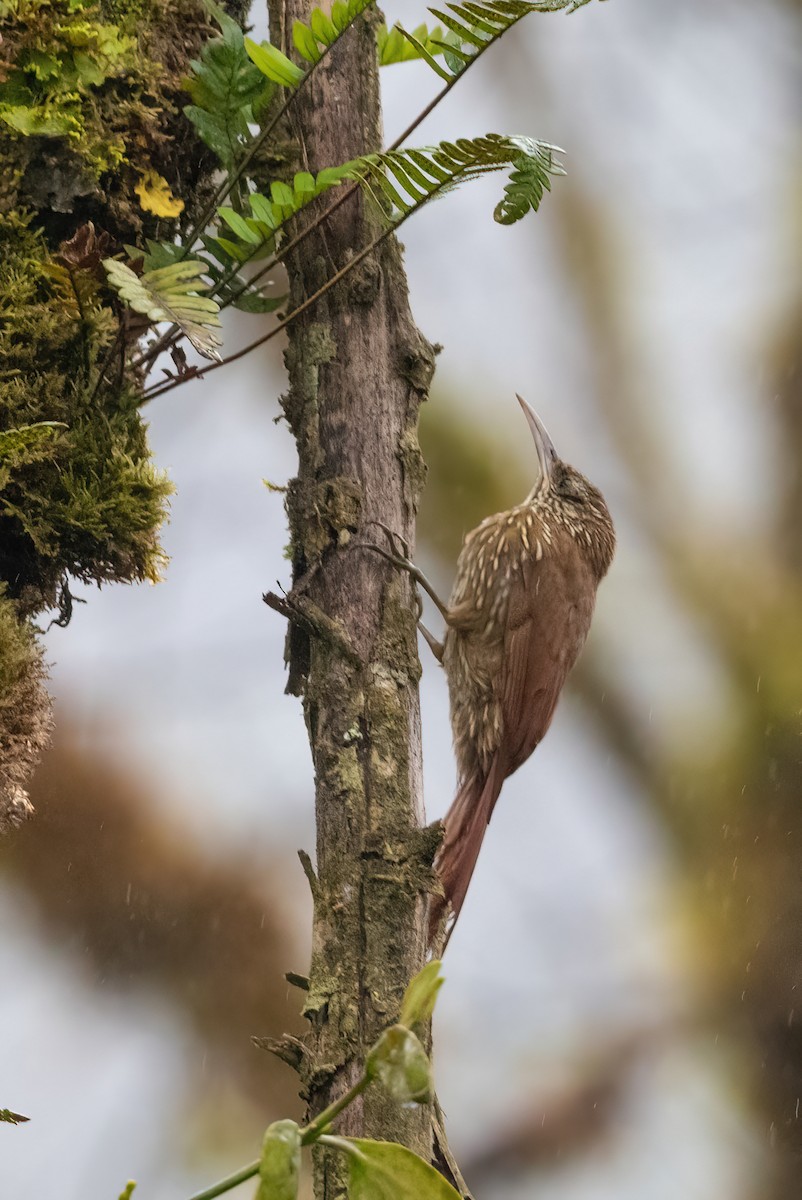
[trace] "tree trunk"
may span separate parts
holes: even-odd
[[[423,817],[415,602],[408,579],[357,543],[382,537],[370,522],[380,520],[413,544],[415,515],[425,472],[416,435],[418,411],[433,374],[434,352],[413,324],[399,245],[391,239],[289,329],[286,362],[291,387],[282,404],[298,445],[299,469],[288,496],[293,563],[288,690],[302,694],[316,777],[317,850],[312,961],[306,1015],[313,1026],[302,1074],[312,1114],[338,1097],[360,1076],[366,1049],[396,1016],[404,987],[425,957],[425,897],[436,839],[421,828]],[[314,171],[381,148],[381,118],[375,38],[371,22],[362,18],[350,29],[293,104],[292,125],[300,167]],[[377,223],[356,193],[303,245],[289,266],[292,309],[376,235]],[[374,1086],[340,1118],[339,1131],[403,1142],[427,1159],[431,1158],[431,1114],[426,1106],[404,1110]],[[309,0],[290,0],[271,6],[271,39],[290,54],[292,20],[309,18]],[[318,1158],[316,1197],[328,1199],[342,1193],[332,1156]]]

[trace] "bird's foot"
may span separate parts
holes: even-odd
[[[387,549],[374,543],[362,542],[355,545],[372,550],[400,569],[406,571],[431,598],[445,620],[448,621],[448,608],[439,597],[426,577],[410,558],[408,544],[402,536],[378,520],[371,520],[366,523],[380,528],[387,538],[390,548]],[[442,645],[427,632],[422,630],[427,641],[438,659],[442,658]],[[439,652],[434,648],[439,646]]]

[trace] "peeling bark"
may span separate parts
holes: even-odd
[[[417,417],[433,373],[434,352],[412,322],[400,247],[392,238],[290,328],[286,362],[291,387],[282,404],[298,446],[299,468],[288,494],[294,585],[288,651],[290,691],[302,695],[316,777],[317,851],[313,952],[305,1014],[313,1026],[301,1073],[313,1114],[343,1093],[360,1075],[366,1049],[396,1016],[403,989],[425,957],[425,901],[437,835],[422,828],[423,814],[415,600],[408,579],[357,544],[377,537],[369,522],[380,520],[413,543],[415,516],[425,471],[417,440]],[[380,148],[381,120],[375,40],[371,23],[363,18],[346,34],[292,108],[299,167],[314,171]],[[291,309],[304,300],[376,234],[376,221],[356,194],[303,244],[290,266]],[[400,1141],[431,1158],[431,1112],[425,1107],[405,1110],[373,1087],[340,1118],[339,1131]],[[309,18],[308,0],[271,5],[271,39],[290,53],[292,20]],[[315,1196],[328,1200],[344,1192],[330,1155],[319,1157]]]

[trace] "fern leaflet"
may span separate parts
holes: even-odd
[[[318,7],[312,10],[308,24],[296,20],[293,24],[292,35],[295,48],[300,56],[308,63],[315,64],[365,9],[371,4],[374,0],[334,0],[329,15]],[[285,87],[296,89],[307,73],[276,47],[269,43],[257,43],[246,37],[245,42],[246,51],[257,68],[270,80]]]
[[[424,23],[409,34],[405,33],[398,24],[389,29],[383,24],[377,28],[377,43],[380,67],[418,59],[424,57],[423,50],[430,56],[443,54],[441,47],[445,37],[443,29],[438,26],[429,31]]]
[[[205,357],[220,361],[218,348],[223,343],[217,331],[220,327],[219,304],[209,296],[201,293],[206,290],[199,281],[206,272],[206,265],[200,261],[189,259],[148,271],[140,277],[126,265],[114,259],[104,259],[103,264],[110,283],[120,297],[130,308],[156,322],[169,321],[179,327],[197,351]]]

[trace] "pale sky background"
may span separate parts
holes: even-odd
[[[795,282],[786,260],[793,163],[798,163],[796,23],[780,1],[610,0],[567,16],[531,17],[480,63],[417,134],[418,144],[490,131],[531,134],[565,147],[568,169],[587,184],[616,231],[634,356],[642,374],[642,411],[658,438],[680,441],[684,459],[675,479],[677,517],[758,530],[770,514],[774,432],[758,358]],[[288,579],[283,501],[260,481],[286,482],[295,468],[291,438],[276,418],[283,381],[277,356],[256,355],[157,401],[148,412],[155,455],[178,487],[164,541],[172,560],[163,585],[88,591],[68,630],[52,629],[47,640],[58,704],[86,739],[152,781],[153,799],[220,856],[314,847],[311,766],[299,702],[283,695],[283,622],[260,602],[262,591]],[[687,987],[667,902],[672,858],[634,787],[569,699],[535,758],[505,787],[449,957],[437,1022],[437,1079],[457,1150],[488,1138],[522,1100],[545,1094],[602,1034],[657,1020],[681,1020]],[[694,712],[714,721],[722,686],[693,629],[672,608],[621,485],[616,456],[593,409],[593,381],[574,300],[557,261],[552,207],[560,204],[560,180],[538,214],[510,230],[491,221],[502,178],[468,186],[415,218],[404,229],[413,311],[424,334],[444,345],[436,378],[510,438],[510,453],[531,454],[513,396],[519,390],[537,406],[560,450],[604,488],[623,535],[612,576],[600,593],[598,621],[605,630],[626,632],[623,663],[647,713],[670,711],[681,688]],[[43,937],[30,901],[5,881],[0,911],[0,1004],[3,1103],[34,1116],[30,1126],[0,1130],[0,1196],[5,1200],[113,1200],[129,1176],[138,1179],[142,1200],[180,1200],[239,1162],[205,1160],[176,1138],[174,1118],[187,1102],[183,1071],[198,1049],[175,1012],[155,995],[94,987],[79,962]],[[541,1179],[498,1185],[493,1200],[710,1200],[747,1200],[757,1151],[743,1115],[733,1108],[716,1047],[679,1041],[654,1052],[633,1074],[620,1137]],[[430,820],[446,809],[454,783],[444,678],[430,657],[422,658],[426,803]],[[384,75],[388,139],[427,101],[439,82],[422,66],[388,68]],[[422,3],[388,3],[388,18],[423,19]],[[228,348],[254,336],[250,325],[230,330]],[[303,937],[309,915],[299,879],[298,924]]]

